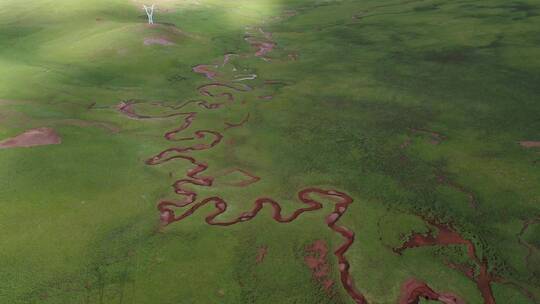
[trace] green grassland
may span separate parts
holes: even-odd
[[[0,140],[37,127],[54,127],[63,138],[60,145],[0,150],[0,303],[164,303],[353,303],[340,284],[335,256],[328,254],[335,293],[328,295],[304,263],[304,247],[321,238],[333,249],[343,241],[323,223],[333,204],[286,225],[274,222],[268,209],[251,221],[225,228],[206,225],[203,217],[213,209],[205,206],[184,221],[160,228],[155,202],[171,194],[170,185],[190,167],[182,162],[147,167],[144,160],[171,146],[161,135],[179,124],[178,119],[133,120],[114,110],[120,100],[142,100],[141,111],[154,100],[173,105],[201,97],[195,88],[210,81],[190,70],[196,65],[221,61],[223,54],[255,52],[243,39],[248,26],[261,26],[278,45],[269,55],[269,62],[256,57],[233,61],[237,67],[260,77],[249,83],[274,96],[271,100],[258,99],[253,92],[237,93],[242,103],[198,114],[194,129],[222,129],[225,121],[240,121],[249,111],[251,120],[243,127],[228,130],[225,138],[234,140],[234,145],[223,143],[210,150],[191,153],[209,164],[211,173],[237,166],[262,177],[258,183],[242,188],[221,185],[197,190],[202,197],[219,194],[231,202],[226,219],[250,208],[254,199],[264,195],[281,201],[287,213],[297,208],[296,193],[306,186],[332,187],[347,192],[355,200],[340,222],[356,232],[356,241],[347,253],[355,283],[370,303],[397,303],[401,284],[411,276],[427,282],[434,289],[456,293],[469,303],[484,303],[474,281],[447,266],[448,261],[467,261],[464,246],[426,247],[406,250],[401,257],[393,252],[411,231],[428,231],[421,215],[452,223],[462,235],[473,241],[500,281],[491,283],[497,304],[540,302],[540,149],[520,147],[519,141],[540,141],[540,5],[537,1],[419,0],[157,0],[156,26],[148,27],[139,0],[2,0],[0,12]],[[143,44],[144,37],[165,37],[175,44],[167,46]],[[264,88],[261,79],[284,81],[285,85]],[[263,263],[255,263],[260,246],[269,248]],[[431,130],[445,137],[436,145],[432,134],[414,130]],[[471,207],[469,193],[475,196],[477,207]],[[288,60],[288,54],[298,54],[298,60]],[[521,235],[526,221],[534,221]]]

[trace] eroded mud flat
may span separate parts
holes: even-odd
[[[0,141],[0,149],[5,149],[23,147],[32,147],[39,146],[60,144],[62,141],[60,136],[53,128],[42,127],[28,130],[20,134],[10,138],[5,139]]]

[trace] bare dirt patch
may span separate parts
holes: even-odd
[[[330,277],[330,267],[327,261],[328,247],[324,240],[317,240],[310,245],[306,247],[306,254],[307,254],[304,258],[305,263],[311,270],[315,279],[324,287],[325,291],[330,293],[334,282]]]
[[[147,37],[145,38],[144,39],[144,45],[163,45],[165,46],[174,45],[174,43],[166,38],[162,37]]]
[[[218,75],[218,73],[212,69],[214,69],[218,66],[212,65],[198,65],[192,68],[193,72],[201,74],[203,74],[209,79],[213,79],[217,77]]]
[[[540,141],[520,141],[519,143],[522,147],[529,148],[540,148]]]
[[[59,144],[61,143],[61,138],[57,132],[53,129],[43,127],[45,128],[41,128],[31,129],[26,131],[16,136],[0,141],[0,149],[3,149],[19,147],[30,147],[46,145]]]
[[[261,246],[263,247],[259,247],[256,258],[256,263],[259,264],[263,262],[268,252],[268,247],[266,246]]]

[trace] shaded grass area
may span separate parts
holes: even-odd
[[[154,202],[171,194],[169,185],[189,168],[185,163],[148,168],[142,161],[169,146],[160,135],[177,123],[173,120],[139,122],[120,116],[113,108],[122,99],[175,102],[199,97],[195,89],[206,80],[190,71],[195,64],[219,61],[225,52],[244,53],[252,49],[243,39],[246,25],[262,25],[279,44],[268,62],[248,58],[237,65],[266,78],[287,83],[270,91],[275,97],[267,102],[244,93],[247,103],[200,115],[193,129],[217,129],[226,121],[238,121],[249,111],[249,124],[226,134],[236,143],[197,153],[214,171],[240,166],[262,177],[262,181],[242,190],[221,185],[200,191],[202,197],[218,194],[233,202],[227,218],[248,209],[254,198],[265,195],[284,201],[286,211],[294,210],[293,195],[304,186],[325,185],[345,190],[356,200],[342,221],[358,235],[348,254],[357,285],[372,303],[396,303],[400,284],[411,276],[427,281],[434,289],[455,292],[471,303],[483,302],[474,284],[459,272],[446,267],[447,261],[466,263],[466,251],[458,246],[411,249],[400,257],[392,252],[411,232],[429,229],[416,215],[427,215],[453,223],[463,235],[474,241],[494,272],[507,282],[492,284],[497,303],[532,303],[540,297],[536,250],[527,264],[528,250],[516,239],[524,221],[538,216],[539,186],[538,151],[519,147],[518,140],[539,140],[539,75],[538,4],[533,1],[309,1],[165,1],[155,20],[162,25],[147,27],[141,10],[128,1],[63,1],[50,10],[49,1],[6,1],[11,10],[0,12],[0,98],[11,101],[0,102],[0,134],[3,139],[33,127],[54,126],[63,137],[63,145],[0,151],[0,225],[4,236],[0,241],[0,303],[350,303],[339,283],[330,297],[313,278],[303,259],[305,245],[323,238],[334,248],[342,241],[323,225],[327,209],[284,226],[274,223],[268,210],[251,222],[224,229],[206,226],[202,218],[212,210],[207,207],[185,221],[160,230]],[[439,181],[441,176],[475,195],[479,207],[471,208],[467,194]],[[173,46],[143,46],[143,37],[166,37]],[[538,248],[538,224],[525,233],[524,240]],[[263,264],[255,264],[258,247],[267,245],[269,252]],[[412,130],[431,130],[445,137],[434,145],[430,134]],[[290,18],[264,22],[286,11],[297,12]],[[331,260],[334,280],[339,281],[336,260]],[[283,60],[291,53],[298,53],[298,61]],[[95,122],[120,128],[114,133]]]

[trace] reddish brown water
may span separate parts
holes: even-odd
[[[272,34],[265,32],[260,28],[250,29],[250,30],[245,38],[245,42],[246,41],[253,47],[257,49],[254,55],[257,57],[260,57],[264,59],[268,59],[266,55],[272,51],[277,45],[272,39]]]
[[[225,122],[226,128],[225,126],[225,130],[232,128],[240,127],[244,125],[244,124],[248,122],[250,116],[249,112],[244,118],[243,120],[238,123],[235,123]]]
[[[488,270],[487,260],[484,258],[480,259],[477,254],[475,246],[471,241],[464,238],[449,225],[436,222],[437,221],[426,220],[429,224],[437,229],[438,233],[434,235],[432,230],[425,234],[417,233],[413,233],[400,247],[393,250],[400,255],[403,251],[411,248],[427,246],[437,246],[460,245],[466,246],[469,259],[477,266],[478,270],[476,274],[474,268],[458,264],[450,264],[449,266],[462,272],[469,278],[474,281],[483,298],[485,304],[495,304],[495,300],[491,288],[491,284],[495,279]]]
[[[205,75],[208,79],[213,79],[217,77],[218,75],[219,74],[215,71],[213,70],[217,68],[215,65],[198,65],[192,68],[193,72]]]
[[[224,66],[230,62],[233,57],[235,57],[239,56],[239,55],[232,53],[228,53],[223,56],[223,60],[221,63],[211,64],[203,64],[197,65],[192,68],[192,71],[196,73],[202,74],[209,79],[213,80],[220,76],[220,75],[217,71],[218,68]]]
[[[446,304],[464,304],[465,302],[457,296],[453,294],[449,293],[440,293],[435,291],[424,282],[412,278],[408,280],[403,283],[401,289],[398,304],[418,304],[421,298],[428,300],[435,301]]]
[[[469,201],[469,205],[474,209],[478,209],[479,202],[474,192],[459,184],[449,179],[443,174],[439,174],[437,177],[438,182],[449,187],[466,195]]]

